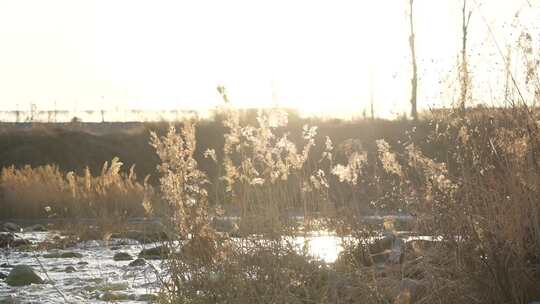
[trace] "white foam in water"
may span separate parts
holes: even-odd
[[[43,254],[56,251],[41,251],[29,252],[13,251],[9,252],[4,250],[0,258],[0,262],[15,265],[25,264],[33,267],[42,278],[47,279],[46,274],[42,270],[40,264],[44,267],[55,286],[51,284],[35,285],[20,287],[10,287],[4,282],[0,280],[0,300],[10,297],[15,298],[23,302],[27,301],[43,303],[64,303],[64,299],[59,294],[55,287],[72,303],[106,303],[99,298],[107,291],[129,294],[130,299],[121,303],[143,303],[139,299],[149,294],[156,294],[159,289],[159,280],[151,266],[146,266],[133,268],[126,266],[132,261],[113,261],[113,255],[118,252],[127,252],[135,259],[143,246],[135,242],[117,241],[110,242],[98,241],[81,242],[77,246],[64,251],[72,251],[83,254],[83,258],[42,258]],[[300,250],[306,245],[308,254],[327,263],[334,263],[342,249],[343,239],[325,231],[318,233],[294,238],[294,242]],[[42,241],[54,235],[54,232],[36,233],[20,233],[22,238]],[[161,261],[148,261],[158,270],[161,276],[165,276],[164,271],[160,269]],[[63,270],[68,266],[76,267],[77,272],[67,273]],[[0,268],[0,272],[8,273],[11,268]],[[119,250],[112,250],[110,246],[118,246]],[[154,245],[145,244],[146,249]],[[86,265],[77,264],[85,261]]]

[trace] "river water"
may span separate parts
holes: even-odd
[[[129,266],[130,261],[114,261],[113,256],[119,252],[126,252],[135,258],[143,248],[149,248],[158,244],[149,244],[141,245],[137,241],[125,239],[114,239],[109,241],[94,241],[80,242],[74,247],[60,252],[68,251],[82,254],[82,258],[43,258],[44,254],[56,252],[55,250],[45,251],[36,250],[32,251],[2,250],[0,258],[0,272],[8,275],[10,268],[5,265],[29,265],[48,283],[44,284],[16,287],[8,286],[4,281],[0,279],[0,303],[63,303],[67,302],[76,303],[107,303],[112,301],[126,303],[143,303],[152,302],[159,290],[159,276],[165,276],[160,260],[147,260],[147,266]],[[327,262],[335,261],[341,249],[341,238],[325,233],[320,233],[307,237],[298,237],[295,241],[300,245],[307,244],[309,253],[314,256]],[[19,237],[38,243],[51,238],[60,233],[50,232],[17,233]],[[75,267],[75,272],[65,272],[68,266]]]

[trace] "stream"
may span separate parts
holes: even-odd
[[[115,254],[120,252],[129,253],[135,260],[142,248],[151,248],[159,244],[140,244],[136,240],[124,239],[112,239],[108,241],[86,241],[77,243],[74,247],[66,250],[33,250],[29,251],[13,249],[0,249],[0,273],[7,275],[13,266],[20,265],[27,265],[32,267],[40,277],[46,280],[46,284],[36,284],[20,287],[10,287],[4,280],[0,280],[0,303],[83,303],[108,303],[112,302],[133,303],[149,303],[156,299],[160,287],[158,279],[166,274],[162,269],[161,260],[147,260],[147,264],[143,266],[129,266],[130,261],[116,261],[112,259]],[[327,262],[334,262],[341,249],[340,243],[341,239],[330,234],[321,233],[306,238],[297,236],[296,241],[299,245],[307,244],[310,254]],[[17,237],[29,240],[34,244],[49,240],[56,236],[60,236],[59,232],[51,231],[47,232],[29,232],[17,233]],[[43,258],[44,254],[71,252],[82,255],[82,257],[64,258]]]

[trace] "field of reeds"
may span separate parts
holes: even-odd
[[[5,167],[0,176],[2,216],[7,218],[31,216],[53,217],[122,218],[145,216],[161,218],[169,234],[165,276],[161,301],[171,303],[527,303],[540,297],[540,210],[539,206],[540,152],[539,118],[535,109],[524,106],[505,108],[449,111],[445,116],[434,115],[417,122],[364,121],[355,123],[322,122],[322,128],[312,124],[290,126],[288,112],[278,109],[260,110],[254,120],[242,118],[239,111],[227,105],[219,109],[220,119],[212,123],[189,121],[174,126],[149,128],[148,146],[153,148],[159,160],[152,184],[147,177],[138,179],[133,168],[123,171],[118,157],[105,163],[96,175],[89,167],[79,173],[62,171],[57,165]],[[322,232],[341,237],[343,249],[335,263],[326,263],[308,254],[307,247],[290,240]],[[415,218],[404,225],[394,220],[375,223],[364,221],[370,215],[404,215]],[[222,130],[223,139],[199,144],[206,139],[201,134],[215,134],[211,128]],[[216,222],[232,219],[229,229],[220,229]],[[384,124],[389,125],[384,134],[370,132]],[[342,138],[358,130],[359,137]]]
[[[407,131],[408,140],[391,144],[383,139],[376,140],[376,151],[368,151],[361,141],[353,138],[335,144],[330,137],[325,137],[322,152],[313,157],[317,127],[308,125],[298,130],[303,142],[300,146],[290,141],[292,134],[279,130],[287,124],[287,114],[278,110],[260,111],[256,124],[241,124],[234,110],[226,108],[224,154],[218,158],[212,149],[204,153],[223,173],[216,181],[209,180],[194,158],[196,146],[194,124],[188,123],[178,131],[172,126],[164,137],[152,135],[152,143],[161,159],[161,192],[169,205],[168,218],[182,242],[171,244],[174,253],[168,260],[171,276],[163,295],[170,303],[495,303],[527,303],[540,297],[539,247],[540,227],[538,151],[539,144],[538,119],[534,109],[523,106],[506,109],[486,109],[468,112],[456,111],[441,119],[435,117],[427,123],[431,128],[427,136],[416,139],[414,127]],[[335,264],[323,263],[288,241],[288,237],[317,231],[330,231],[344,238],[344,248]],[[386,222],[379,226],[366,224],[361,216],[372,214],[409,214],[417,218],[409,233],[423,238],[402,238],[394,222]],[[211,226],[212,218],[232,210],[239,218],[234,234],[220,234]],[[222,183],[221,204],[209,204],[209,186]],[[422,146],[427,142],[442,149],[424,152]]]
[[[133,197],[118,197],[117,200],[130,201],[130,206],[126,211],[128,216],[144,216],[140,204],[143,198],[142,192],[136,189],[144,189],[145,179],[148,189],[157,187],[159,183],[159,174],[156,168],[159,163],[159,159],[155,151],[149,144],[150,133],[165,134],[169,127],[167,123],[109,124],[96,134],[94,124],[72,126],[68,124],[57,125],[39,124],[21,126],[4,124],[0,129],[0,147],[1,151],[0,166],[5,169],[0,180],[0,202],[6,211],[0,214],[0,218],[40,218],[50,215],[45,212],[44,206],[54,205],[58,216],[74,216],[73,208],[80,203],[85,195],[90,200],[95,200],[90,193],[82,195],[83,188],[78,189],[79,194],[76,199],[67,189],[71,187],[67,178],[68,173],[79,180],[86,179],[82,184],[92,184],[99,179],[111,181],[111,177],[100,176],[108,173],[103,167],[116,158],[115,165],[123,164],[115,169],[114,183],[107,183],[108,187],[135,189],[123,191],[107,191],[109,195],[126,193]],[[299,118],[295,113],[288,111],[288,125],[280,127],[277,131],[281,134],[288,133],[290,141],[299,146],[303,141],[299,131],[306,123],[317,127],[318,136],[314,140],[313,152],[308,155],[307,163],[317,163],[316,156],[323,153],[326,137],[330,137],[337,144],[344,142],[349,138],[356,138],[362,142],[365,149],[369,151],[376,151],[376,140],[384,138],[390,143],[405,142],[409,135],[402,131],[412,129],[412,122],[404,120],[397,121],[364,119],[353,121],[306,119]],[[195,158],[211,182],[208,186],[211,193],[208,200],[218,202],[224,199],[224,184],[218,182],[223,174],[223,168],[205,158],[204,152],[209,149],[214,150],[218,158],[222,159],[226,130],[222,113],[216,113],[215,118],[197,122]],[[257,124],[257,110],[236,110],[242,124]],[[427,121],[416,124],[416,137],[423,137],[428,128]],[[82,216],[91,217],[96,215],[81,205]],[[176,128],[181,128],[182,123],[175,123]],[[430,151],[439,147],[426,147]],[[99,187],[93,186],[87,189]]]
[[[134,166],[122,171],[122,163],[117,157],[105,163],[100,170],[64,171],[57,165],[4,167],[0,176],[2,218],[26,217],[87,218],[113,219],[148,216],[160,218],[168,231],[166,270],[161,301],[171,303],[527,303],[540,297],[540,222],[539,193],[540,139],[537,109],[524,106],[450,111],[444,115],[431,115],[417,122],[399,121],[322,122],[320,127],[310,121],[289,120],[289,114],[281,109],[260,110],[253,119],[245,119],[240,111],[226,105],[219,109],[219,118],[212,122],[187,121],[176,125],[148,127],[148,144],[158,158],[152,182],[146,177],[136,177]],[[327,263],[309,255],[307,247],[291,240],[322,232],[342,238],[342,250],[336,262]],[[364,219],[373,216],[404,215],[415,219],[404,224],[395,220],[373,223]],[[219,221],[231,221],[228,229],[220,229]],[[207,140],[218,133],[223,139]]]

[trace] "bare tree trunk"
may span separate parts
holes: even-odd
[[[369,69],[369,89],[370,109],[370,113],[372,121],[375,117],[374,110],[374,69],[373,64],[370,64]]]
[[[467,0],[463,0],[462,15],[462,46],[461,55],[460,78],[461,89],[460,102],[460,107],[463,112],[465,109],[466,103],[469,92],[469,87],[470,81],[469,76],[467,56],[467,43],[468,29],[472,11],[467,12]]]
[[[57,115],[58,111],[57,106],[57,102],[55,99],[54,104],[54,119],[53,117],[54,123],[57,123]]]
[[[409,42],[411,51],[413,74],[411,80],[411,97],[410,101],[411,105],[411,116],[414,120],[418,120],[417,105],[417,97],[418,77],[417,72],[418,74],[415,46],[415,37],[413,17],[413,8],[414,0],[409,0],[410,8],[409,13],[410,27],[410,31]]]
[[[16,116],[16,123],[19,123],[20,121],[20,114],[21,114],[19,110],[19,106],[17,103],[16,108],[15,114]]]
[[[374,114],[375,116],[374,112],[374,108],[373,99],[371,99],[370,110],[371,115],[371,119],[374,120]]]

